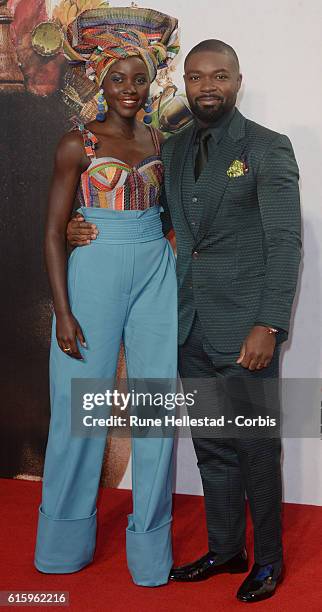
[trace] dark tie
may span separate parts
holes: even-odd
[[[195,162],[195,180],[197,181],[206,164],[208,160],[208,142],[212,132],[208,129],[204,129],[199,131],[199,146]]]

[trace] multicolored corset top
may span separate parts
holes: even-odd
[[[164,169],[160,154],[160,145],[156,130],[149,126],[156,150],[156,154],[148,157],[132,167],[120,160],[110,157],[96,157],[95,146],[98,141],[97,137],[83,126],[78,126],[84,138],[85,151],[91,161],[89,167],[81,174],[78,192],[78,198],[83,207],[106,208],[114,210],[144,210],[159,204],[159,200],[163,178]]]

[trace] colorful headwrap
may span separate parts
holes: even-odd
[[[159,12],[149,9],[104,7],[100,9],[85,11],[68,27],[64,44],[64,53],[68,60],[74,64],[85,63],[87,76],[95,79],[100,87],[111,66],[121,59],[137,56],[143,60],[148,70],[150,80],[153,81],[159,68],[166,68],[179,51],[177,20]]]
[[[100,86],[112,65],[119,60],[135,56],[140,57],[144,62],[147,68],[150,80],[153,81],[157,73],[158,60],[155,54],[154,47],[150,47],[145,36],[138,31],[132,30],[126,32],[118,29],[109,32],[107,40],[105,36],[96,38],[99,44],[92,54],[89,60],[87,70],[87,76],[94,74]],[[166,47],[160,42],[158,48],[161,61],[166,58]]]

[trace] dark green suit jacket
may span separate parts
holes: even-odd
[[[260,323],[280,328],[285,331],[279,335],[281,341],[287,337],[292,305],[296,289],[301,250],[300,208],[298,184],[298,168],[290,141],[286,136],[276,133],[245,118],[236,110],[228,129],[199,179],[199,203],[202,208],[200,225],[197,234],[193,234],[186,218],[182,198],[182,180],[184,163],[192,145],[193,125],[168,139],[163,146],[162,155],[165,168],[165,180],[161,203],[164,209],[163,222],[165,234],[173,226],[176,235],[179,312],[179,344],[184,342],[190,330],[190,320],[185,306],[188,300],[193,301],[209,342],[215,350],[222,352],[237,352],[252,326]],[[244,164],[244,174],[229,178],[227,171],[236,159]],[[195,191],[195,179],[191,172],[190,193]]]

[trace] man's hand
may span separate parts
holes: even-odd
[[[96,225],[86,222],[85,221],[83,215],[78,214],[70,220],[67,227],[67,239],[70,245],[75,247],[87,245],[91,243],[91,241],[96,239],[98,232]]]
[[[253,371],[263,369],[269,365],[273,356],[276,343],[275,333],[271,334],[268,331],[267,326],[255,325],[243,343],[237,363],[243,367]]]

